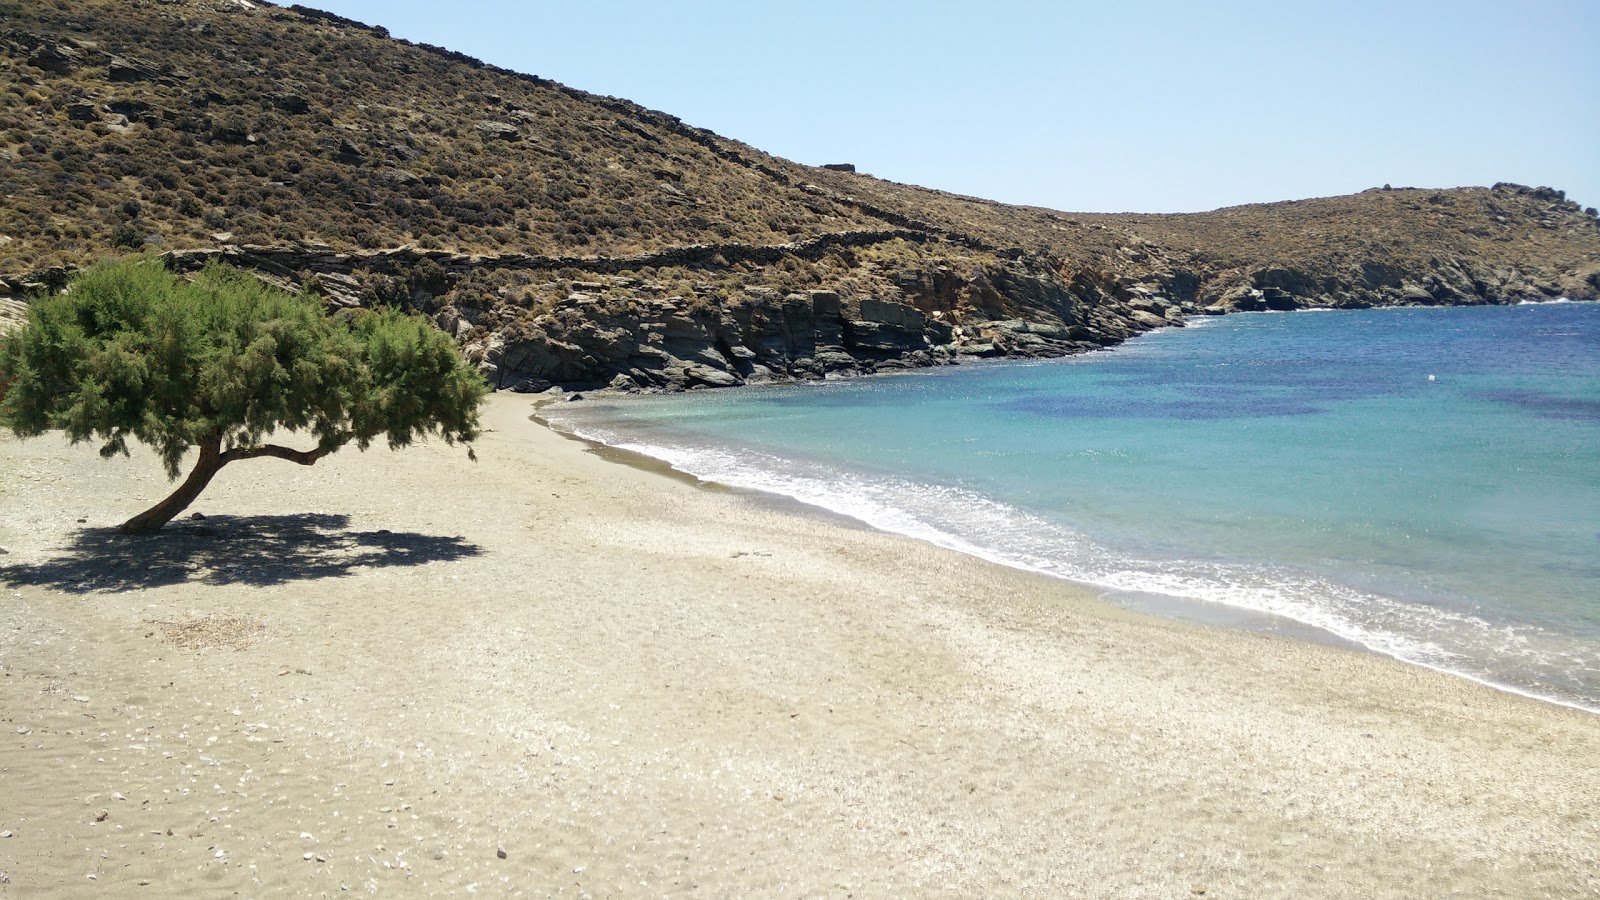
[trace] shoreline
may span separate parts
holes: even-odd
[[[308,469],[260,463],[229,466],[195,507],[205,515],[143,544],[104,533],[166,484],[151,454],[101,462],[92,447],[0,437],[0,561],[0,771],[8,796],[0,815],[0,897],[157,891],[166,896],[366,892],[656,895],[963,896],[1030,893],[1128,897],[1420,896],[1452,893],[1587,896],[1600,885],[1600,724],[1595,717],[1362,652],[1154,618],[1115,607],[1058,580],[618,464],[533,421],[529,398],[491,396],[476,465],[442,444],[331,456]]]
[[[582,445],[599,457],[646,471],[668,475],[703,488],[765,498],[777,509],[837,519],[864,528],[913,540],[994,564],[1069,584],[1109,605],[1136,613],[1196,625],[1233,629],[1352,650],[1453,677],[1520,697],[1600,717],[1600,705],[1543,694],[1493,677],[1404,656],[1320,624],[1273,611],[1157,591],[1108,587],[1028,564],[996,551],[974,545],[959,536],[939,532],[936,537],[900,531],[798,495],[756,486],[730,484],[702,476],[649,453],[608,443],[566,424],[552,421],[542,410],[559,401],[544,399],[535,401],[534,422]],[[598,394],[596,402],[629,402],[632,394]],[[1048,361],[1010,360],[984,360],[989,364],[999,365]],[[791,386],[783,385],[744,385],[727,388],[733,390]]]
[[[879,527],[853,515],[783,493],[722,483],[679,468],[669,461],[567,430],[539,413],[550,401],[536,401],[531,421],[581,445],[598,458],[681,481],[697,488],[744,498],[784,514],[813,517],[819,520],[910,540],[1000,566],[1064,583],[1110,606],[1137,614],[1206,627],[1231,628],[1262,635],[1273,635],[1372,654],[1407,664],[1414,664],[1319,627],[1279,614],[1165,594],[1106,588],[1010,560]],[[1480,681],[1485,686],[1507,690],[1514,694],[1600,714],[1600,712]],[[1438,668],[1443,674],[1459,674]]]

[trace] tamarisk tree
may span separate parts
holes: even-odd
[[[171,480],[178,480],[182,459],[192,447],[199,452],[187,477],[171,495],[119,527],[127,534],[151,534],[186,508],[226,464],[269,456],[308,466],[351,442],[362,451],[381,436],[394,449],[430,434],[470,444],[478,435],[478,408],[488,386],[457,352],[454,341],[419,317],[393,310],[326,313],[317,297],[287,293],[242,272],[211,264],[188,282],[169,272],[158,259],[143,258],[101,263],[78,274],[65,294],[36,298],[25,325],[0,339],[0,423],[24,438],[59,429],[74,443],[97,439],[102,457],[127,454],[130,436],[157,451]],[[301,450],[267,441],[278,431],[292,432],[310,447]]]

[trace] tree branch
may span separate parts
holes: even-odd
[[[233,448],[220,455],[223,464],[235,461],[265,457],[281,458],[301,465],[311,466],[321,458],[338,449],[351,440],[355,436],[348,432],[340,436],[337,443],[324,447],[304,451],[272,444],[263,445],[247,448]]]

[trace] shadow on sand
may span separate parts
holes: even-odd
[[[152,588],[184,583],[264,586],[345,575],[360,567],[414,566],[481,555],[483,549],[458,537],[442,537],[380,530],[367,532],[348,530],[348,515],[304,514],[284,516],[216,516],[170,524],[152,536],[126,536],[113,529],[83,529],[61,555],[39,564],[0,567],[0,584],[47,586],[74,593]]]

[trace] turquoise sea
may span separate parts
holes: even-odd
[[[1237,314],[1147,334],[1110,351],[1052,361],[977,363],[894,376],[565,404],[545,409],[558,428],[653,456],[702,479],[780,494],[964,552],[1099,587],[1115,602],[1192,618],[1326,637],[1556,702],[1600,712],[1600,304],[1561,302],[1504,307]]]

